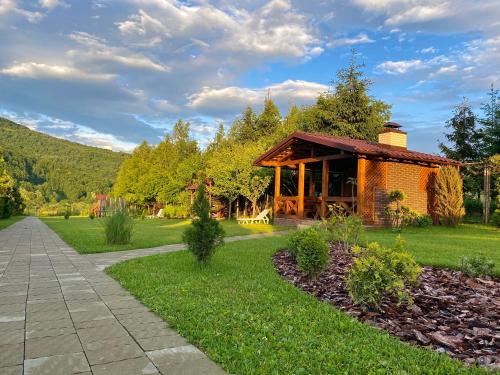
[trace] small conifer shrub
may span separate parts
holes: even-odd
[[[188,249],[195,257],[199,263],[205,263],[212,257],[218,247],[222,246],[224,242],[224,231],[219,222],[210,216],[210,206],[208,200],[205,195],[205,185],[201,183],[197,190],[196,198],[193,204],[192,210],[194,215],[191,226],[186,229],[183,236],[183,240],[187,245]]]
[[[438,217],[441,224],[454,227],[457,226],[465,214],[465,210],[463,204],[462,181],[460,174],[455,166],[446,166],[441,168],[436,178],[435,185],[435,193],[436,199],[435,212]]]

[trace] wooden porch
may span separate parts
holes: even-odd
[[[347,214],[358,213],[361,209],[359,204],[363,191],[365,171],[365,158],[342,152],[335,155],[328,155],[312,157],[306,160],[290,159],[285,162],[274,162],[275,175],[274,182],[274,217],[279,217],[316,220],[330,217],[330,206],[341,207]],[[284,168],[298,171],[297,195],[286,195],[282,193],[282,174]]]

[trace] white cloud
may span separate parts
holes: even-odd
[[[52,9],[56,7],[61,6],[68,7],[68,4],[67,4],[60,0],[39,0],[40,6],[48,9]]]
[[[283,109],[292,104],[302,105],[312,103],[318,96],[321,92],[325,92],[328,88],[327,86],[319,83],[297,80],[287,80],[283,82],[256,89],[233,86],[221,88],[216,88],[204,87],[198,92],[188,96],[188,107],[196,110],[201,113],[239,113],[246,105],[257,106],[261,106],[265,98],[269,93],[274,101]]]
[[[393,61],[387,61],[376,66],[377,70],[384,73],[396,75],[397,74],[404,74],[410,71],[414,70],[423,69],[425,65],[422,60],[418,59],[413,60]]]
[[[176,0],[170,1],[152,0],[150,1],[135,1],[141,6],[147,7],[148,10],[140,9],[137,14],[131,15],[127,20],[117,23],[118,28],[123,35],[132,38],[145,44],[158,44],[158,36],[164,41],[173,41],[178,43],[182,46],[198,41],[198,48],[204,49],[210,46],[218,51],[235,52],[249,54],[254,58],[260,56],[283,58],[309,58],[323,53],[322,43],[317,37],[304,16],[298,13],[293,9],[290,0],[272,0],[262,7],[252,11],[230,7],[224,9],[216,7],[206,2],[196,5],[190,5]]]
[[[28,20],[28,22],[33,23],[39,22],[44,16],[42,13],[35,11],[30,11],[22,8],[18,6],[18,2],[15,0],[0,0],[0,17],[6,15],[10,14],[15,14],[20,16]]]
[[[176,105],[172,104],[169,100],[163,99],[154,99],[153,102],[156,108],[161,111],[163,112],[167,112],[171,113],[173,112],[177,112],[181,109]]]
[[[431,47],[424,48],[419,51],[419,53],[424,54],[433,54],[439,51],[437,50],[439,49],[435,49],[437,48],[431,46]]]
[[[397,13],[389,17],[385,22],[387,25],[392,26],[413,23],[420,23],[438,19],[443,18],[449,14],[449,10],[448,3],[440,3],[442,4],[430,5],[421,5],[410,8]]]
[[[458,67],[455,63],[454,65],[441,67],[434,73],[433,74],[433,75],[446,74],[451,74],[457,72],[458,68]]]
[[[118,139],[113,135],[99,132],[85,126],[77,126],[73,133],[66,134],[64,138],[72,140],[81,143],[94,146],[112,150],[117,151],[122,151],[129,152],[133,150],[137,145],[131,142],[125,142]]]
[[[368,43],[373,43],[376,41],[372,39],[365,33],[361,33],[356,36],[351,38],[343,38],[335,39],[327,44],[328,47],[333,47],[345,45],[352,45]]]
[[[40,79],[47,79],[78,80],[104,81],[113,79],[116,76],[109,74],[89,73],[74,67],[61,65],[50,65],[42,63],[32,62],[24,62],[0,70],[0,74],[2,74],[21,78]]]
[[[83,32],[79,32],[70,34],[70,38],[83,45],[89,48],[85,51],[79,50],[71,50],[66,53],[79,63],[93,61],[112,62],[132,68],[155,70],[161,72],[167,72],[171,70],[168,66],[155,62],[141,54],[131,53],[124,48],[121,48],[108,46],[104,40],[93,35]]]

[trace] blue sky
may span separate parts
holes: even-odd
[[[500,87],[500,1],[388,0],[318,1],[296,0],[251,1],[247,0],[184,1],[168,0],[106,0],[90,1],[50,0],[0,0],[0,114],[43,132],[83,143],[120,150],[130,150],[144,139],[157,144],[179,117],[191,122],[193,136],[203,144],[213,137],[218,121],[229,125],[247,104],[259,110],[268,90],[284,115],[291,104],[304,105],[312,103],[319,92],[326,90],[336,71],[347,64],[351,48],[355,47],[365,65],[366,74],[373,82],[371,94],[392,105],[393,120],[402,124],[409,133],[409,147],[420,151],[437,152],[437,139],[442,141],[445,121],[465,95],[478,110],[491,84]]]

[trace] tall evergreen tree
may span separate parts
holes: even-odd
[[[483,128],[483,149],[486,156],[491,156],[496,154],[500,154],[500,100],[499,91],[494,88],[493,83],[488,94],[489,99],[488,102],[484,103],[481,108],[485,116],[479,120]]]
[[[244,111],[241,117],[238,118],[234,121],[229,133],[229,137],[233,140],[243,142],[253,141],[257,140],[259,136],[257,128],[257,116],[254,111],[252,107],[247,106]]]
[[[446,157],[461,161],[472,162],[480,160],[482,155],[481,150],[481,133],[476,124],[476,117],[471,108],[466,98],[464,98],[462,103],[455,107],[452,118],[447,121],[446,127],[451,132],[444,134],[449,144],[439,143],[439,147]]]
[[[323,93],[319,96],[315,105],[307,108],[302,114],[298,124],[303,130],[320,132],[333,135],[370,140],[376,140],[378,134],[383,128],[384,122],[390,120],[390,105],[369,96],[369,89],[372,82],[364,76],[363,70],[364,65],[357,62],[357,56],[354,49],[349,66],[338,71],[335,80],[331,81],[335,91]]]
[[[265,98],[263,112],[257,117],[256,124],[256,134],[258,137],[267,136],[274,133],[279,130],[280,125],[282,120],[281,115],[278,108],[271,98],[269,96]]]

